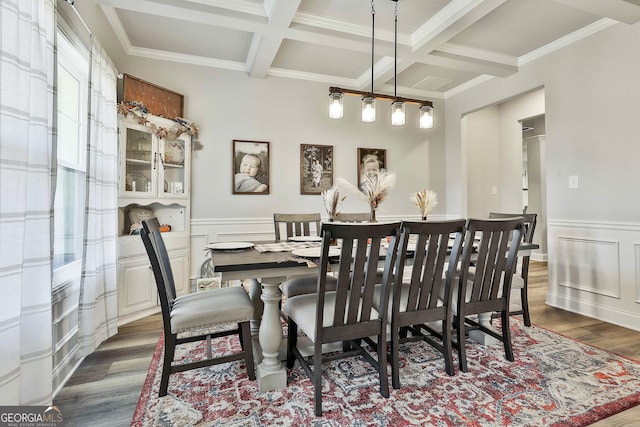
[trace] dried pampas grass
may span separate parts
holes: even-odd
[[[423,218],[426,218],[433,208],[438,204],[436,192],[429,190],[423,189],[418,192],[411,195],[410,199],[419,209]]]

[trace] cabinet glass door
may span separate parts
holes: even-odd
[[[164,139],[160,141],[161,149],[160,155],[162,167],[164,186],[160,186],[160,193],[166,196],[174,197],[186,194],[185,175],[185,154],[187,150],[185,139],[180,138],[172,140]],[[164,193],[162,190],[164,188]]]
[[[129,128],[126,128],[125,174],[125,188],[126,192],[144,193],[151,193],[153,190],[152,186],[153,166],[154,157],[151,133]]]

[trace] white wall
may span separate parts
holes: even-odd
[[[520,67],[519,74],[503,79],[494,79],[446,100],[447,182],[448,201],[447,212],[451,214],[466,214],[466,176],[460,176],[457,171],[464,165],[460,118],[468,113],[541,87],[545,89],[548,239],[549,279],[548,304],[560,307],[634,328],[640,328],[640,194],[640,169],[637,165],[640,154],[640,146],[637,142],[637,116],[640,111],[640,56],[635,54],[640,47],[640,25],[617,24],[596,34]],[[568,189],[569,175],[579,175],[579,189]],[[461,189],[459,199],[452,198],[457,189]]]

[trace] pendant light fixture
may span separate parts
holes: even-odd
[[[362,122],[369,123],[375,122],[376,116],[375,99],[373,95],[374,85],[374,57],[375,35],[375,15],[374,0],[371,0],[372,33],[371,42],[371,92],[362,98],[362,109],[361,118]]]
[[[397,44],[398,22],[398,0],[391,0],[395,2],[394,21],[394,96],[395,100],[392,102],[391,111],[391,124],[395,126],[401,126],[405,124],[405,103],[398,100],[397,95]]]
[[[391,124],[395,126],[400,126],[405,124],[406,120],[406,103],[419,105],[419,128],[433,128],[433,102],[426,100],[422,100],[400,97],[397,96],[397,48],[398,26],[398,0],[389,0],[395,2],[394,23],[394,92],[393,96],[375,93],[374,88],[375,37],[375,13],[374,0],[371,0],[372,33],[371,38],[371,89],[369,92],[335,87],[329,87],[329,94],[330,99],[329,110],[329,117],[336,119],[342,118],[344,113],[343,98],[344,94],[361,96],[362,111],[361,116],[362,122],[368,123],[375,122],[376,118],[376,99],[390,100],[392,109],[391,114]]]
[[[330,92],[329,96],[330,98],[329,113],[329,117],[335,119],[339,119],[343,117],[343,94],[340,90],[335,92]]]
[[[419,107],[419,128],[426,129],[433,128],[433,107],[429,105],[424,104]]]

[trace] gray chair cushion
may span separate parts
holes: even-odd
[[[283,282],[281,286],[283,295],[287,298],[305,294],[315,294],[317,287],[318,275],[309,275],[307,276],[302,276],[294,277]],[[334,276],[327,275],[327,279],[326,286],[327,290],[334,291],[337,286],[337,280]]]
[[[253,306],[245,289],[241,287],[230,287],[194,293],[181,296],[177,298],[171,311],[171,325],[172,333],[179,333],[194,327],[207,327],[226,322],[232,322],[237,323],[253,319]]]
[[[317,295],[314,293],[310,294],[300,295],[286,299],[285,310],[289,318],[293,320],[304,333],[310,338],[312,342],[315,342],[316,299]],[[323,316],[323,326],[327,327],[331,326],[333,320],[336,294],[333,292],[326,292],[325,297]],[[372,310],[370,319],[378,319],[378,312],[373,309]]]
[[[399,312],[406,312],[407,302],[410,287],[408,283],[404,283],[402,284],[399,308]],[[373,306],[376,310],[380,311],[380,300],[382,285],[376,285],[374,292]],[[389,300],[388,311],[388,319],[391,319],[392,313],[392,307],[394,294],[395,290],[391,290],[392,293]],[[438,300],[438,306],[442,306],[442,298],[444,295]]]

